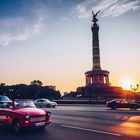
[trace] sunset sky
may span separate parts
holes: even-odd
[[[6,83],[7,85],[24,83],[29,85],[32,80],[41,80],[44,85],[55,85],[58,90],[65,92],[75,91],[77,87],[85,85],[85,77],[84,73],[92,69],[92,49],[91,32],[92,18],[91,9],[95,12],[101,10],[98,16],[100,29],[99,30],[101,65],[102,69],[110,71],[110,81],[112,86],[121,86],[122,81],[127,81],[131,80],[134,85],[137,83],[140,84],[140,0],[0,0],[0,83]]]

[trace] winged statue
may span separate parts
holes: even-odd
[[[98,21],[97,16],[100,11],[99,9],[99,11],[95,13],[92,11],[93,19],[91,20],[95,23]]]

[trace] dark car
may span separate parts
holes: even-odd
[[[110,107],[111,109],[124,108],[128,108],[136,110],[139,108],[140,108],[140,105],[136,103],[128,102],[127,100],[123,99],[116,99],[109,101],[106,103],[107,107]]]
[[[0,108],[5,108],[9,107],[12,103],[12,101],[6,96],[0,95]]]

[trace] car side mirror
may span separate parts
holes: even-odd
[[[9,106],[10,109],[13,109],[13,106]]]

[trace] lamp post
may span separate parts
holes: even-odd
[[[13,92],[14,90],[13,89],[9,89],[10,94],[10,98],[13,99]]]
[[[134,92],[135,94],[136,92],[139,88],[139,84],[136,84],[134,87],[132,84],[130,86],[131,88]],[[136,99],[135,97],[135,101],[136,103]]]

